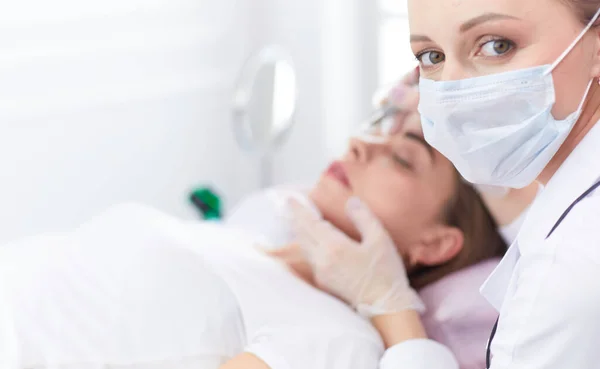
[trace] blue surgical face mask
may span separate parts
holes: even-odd
[[[437,81],[421,78],[419,86],[420,94],[419,108],[425,139],[452,162],[464,178],[472,183],[519,188],[526,186],[535,180],[556,153],[580,116],[582,107],[591,85],[590,80],[578,109],[564,119],[558,120],[553,117],[551,111],[555,101],[555,90],[551,73],[591,27],[600,14],[600,8],[585,29],[553,64],[455,81]]]

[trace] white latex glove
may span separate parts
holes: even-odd
[[[424,305],[415,291],[410,287],[404,264],[393,242],[380,222],[358,198],[353,198],[348,201],[347,212],[362,236],[362,242],[356,242],[327,222],[317,217],[298,202],[291,200],[289,205],[292,213],[292,222],[297,241],[306,253],[313,270],[315,283],[318,288],[342,299],[355,308],[360,315],[368,317],[408,310],[424,311]]]

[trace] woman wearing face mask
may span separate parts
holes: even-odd
[[[537,180],[545,188],[531,208],[516,240],[498,267],[482,287],[482,293],[499,312],[499,319],[491,333],[487,367],[494,369],[578,369],[597,368],[600,357],[597,348],[600,337],[600,195],[600,124],[596,124],[600,118],[600,31],[598,19],[600,4],[599,0],[463,0],[450,2],[437,0],[408,0],[412,49],[421,65],[419,110],[426,140],[451,160],[466,179],[477,184],[521,188]],[[418,315],[410,307],[410,289],[392,281],[391,274],[402,281],[403,274],[379,262],[378,254],[361,253],[368,261],[346,256],[345,269],[338,263],[338,273],[323,272],[322,282],[344,290],[344,286],[360,279],[362,292],[357,298],[375,294],[365,301],[369,307],[374,300],[378,316],[387,323],[379,326],[382,335],[393,334],[395,344],[388,350],[381,363],[382,368],[425,368],[454,369],[458,367],[445,348],[431,344],[422,331]],[[382,242],[379,238],[363,238],[363,249]],[[346,253],[358,256],[358,251],[350,249]]]

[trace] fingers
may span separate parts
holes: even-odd
[[[292,229],[294,234],[294,242],[300,245],[308,255],[309,259],[313,259],[313,255],[318,247],[319,239],[313,235],[313,231],[318,223],[318,218],[295,199],[289,199],[287,203],[291,214],[290,220]]]
[[[291,256],[297,256],[299,249],[298,251],[299,246],[293,243],[274,248],[267,248],[261,245],[255,245],[259,250],[263,251],[267,255],[279,258],[287,258]]]
[[[292,198],[289,202],[289,208],[293,215],[291,224],[294,234],[294,242],[298,243],[304,250],[311,261],[317,259],[331,247],[345,243],[349,241],[348,237],[328,222],[320,219]]]
[[[290,210],[292,214],[292,227],[296,230],[305,235],[309,236],[319,243],[335,243],[344,242],[346,239],[341,231],[340,231],[328,222],[320,218],[313,212],[294,199],[290,199],[288,202]]]
[[[390,103],[399,108],[403,101],[406,93],[409,88],[407,85],[402,82],[398,84],[390,90],[387,97],[384,101],[385,104]]]
[[[385,101],[393,104],[401,110],[416,111],[418,103],[418,87],[420,73],[420,69],[417,67],[412,71],[405,75],[389,93]]]
[[[323,221],[307,208],[295,199],[293,198],[288,200],[288,207],[291,213],[291,225],[298,241],[303,241],[304,244],[308,241],[316,244],[322,242],[323,236],[321,233],[323,233]]]
[[[420,73],[420,69],[418,66],[412,70],[408,73],[402,78],[401,83],[412,86],[417,85],[418,85],[419,81]]]
[[[363,244],[369,244],[369,242],[365,242],[365,240],[378,238],[383,234],[388,234],[378,219],[360,199],[356,197],[352,197],[347,201],[346,208],[347,215],[352,221],[360,233],[363,239]]]
[[[296,198],[291,197],[286,200],[287,210],[288,208],[290,213],[289,215],[292,221],[297,221],[307,223],[318,222],[320,219],[318,215],[313,211],[306,206],[299,202]]]
[[[278,250],[277,249],[273,250],[273,249],[263,244],[254,244],[253,247],[261,252],[269,255],[274,253]]]
[[[409,87],[405,86],[402,93],[397,92],[394,96],[390,97],[390,102],[401,111],[412,112],[417,111],[418,108],[419,98],[420,97],[419,92],[415,87]]]

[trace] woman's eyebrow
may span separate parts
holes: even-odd
[[[459,29],[461,33],[467,32],[469,30],[483,23],[496,20],[507,19],[516,20],[520,20],[520,18],[513,16],[504,14],[488,12],[481,15],[473,18],[465,22],[461,25]],[[431,38],[425,35],[411,34],[410,37],[410,42],[432,42]]]
[[[410,42],[432,42],[431,38],[427,36],[423,35],[415,35],[411,34],[410,37]]]
[[[459,31],[462,33],[466,32],[471,29],[483,23],[496,20],[508,19],[515,20],[519,20],[521,19],[510,15],[496,13],[485,13],[481,15],[473,18],[465,22],[460,26]]]
[[[428,152],[432,160],[432,162],[435,158],[434,152],[432,147],[424,138],[417,134],[412,132],[406,132],[404,135],[405,138],[412,140],[424,146]]]

